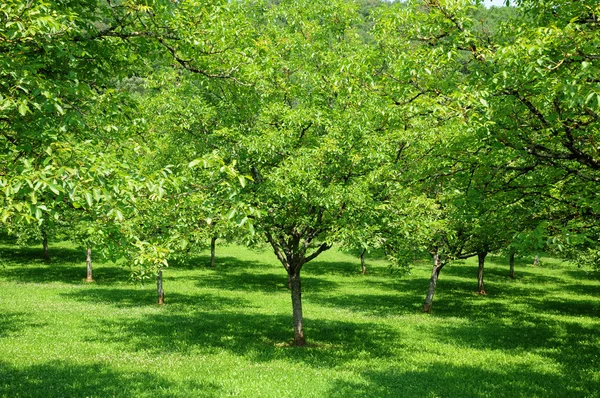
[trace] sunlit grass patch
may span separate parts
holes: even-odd
[[[35,262],[36,248],[10,254],[8,264],[0,269],[0,396],[245,396],[286,397],[459,396],[463,397],[532,396],[597,396],[600,389],[600,282],[568,264],[546,261],[537,267],[519,262],[515,280],[508,279],[508,267],[503,259],[489,258],[486,274],[486,297],[476,295],[476,264],[471,261],[447,266],[442,272],[431,315],[420,313],[430,272],[428,263],[418,263],[409,275],[393,274],[384,260],[367,258],[368,275],[361,275],[359,259],[333,249],[303,268],[303,295],[307,348],[292,348],[291,303],[284,270],[269,251],[259,252],[236,246],[218,248],[217,266],[210,270],[206,253],[165,271],[166,306],[155,305],[155,284],[135,285],[127,282],[127,270],[111,264],[95,263],[95,284],[85,284],[85,254],[68,245],[58,247],[73,252],[62,260],[56,255],[50,264]],[[10,253],[13,247],[4,243],[1,253]]]

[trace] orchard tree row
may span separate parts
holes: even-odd
[[[361,251],[380,249],[398,266],[406,266],[416,257],[430,255],[434,266],[423,310],[429,313],[440,271],[451,261],[477,256],[479,264],[478,291],[484,295],[483,271],[487,254],[502,251],[512,258],[548,247],[560,256],[595,266],[599,260],[600,210],[597,188],[600,177],[600,7],[595,0],[519,0],[511,7],[485,9],[477,0],[416,0],[392,3],[365,0],[289,1],[86,0],[36,1],[7,0],[0,4],[0,222],[12,235],[41,238],[46,249],[49,236],[69,237],[87,248],[89,281],[92,249],[112,258],[124,258],[137,278],[157,277],[161,296],[163,267],[209,241],[224,238],[269,245],[285,270],[292,296],[295,345],[304,345],[300,276],[303,266],[336,244]]]

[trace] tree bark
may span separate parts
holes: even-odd
[[[164,302],[164,294],[163,285],[162,274],[162,270],[159,270],[157,277],[157,284],[158,304],[163,306]]]
[[[535,255],[533,266],[538,266],[539,264],[540,258],[539,260],[539,256],[537,253],[536,256]]]
[[[306,343],[304,335],[303,326],[302,301],[301,300],[301,288],[300,271],[298,270],[290,269],[289,280],[291,287],[291,292],[293,312],[294,346],[304,346]]]
[[[45,230],[42,230],[43,257],[46,262],[50,261],[49,249],[48,244],[48,239],[47,234]]]
[[[509,275],[511,279],[514,279],[514,274],[515,256],[515,252],[513,251],[511,251],[509,257]]]
[[[422,312],[429,313],[431,312],[432,303],[435,292],[436,287],[440,272],[444,265],[441,260],[439,254],[436,252],[432,253],[433,259],[433,267],[428,290],[425,301],[422,308]]]
[[[481,252],[477,254],[478,260],[478,294],[483,295],[487,294],[486,293],[484,289],[484,271],[485,259],[488,253],[486,252]]]
[[[92,250],[90,246],[88,246],[87,249],[86,259],[86,263],[87,273],[86,282],[93,282],[92,265]]]
[[[365,275],[367,271],[366,272],[366,268],[364,256],[366,251],[366,249],[363,249],[360,256],[362,272],[362,275]]]
[[[215,264],[215,260],[216,244],[217,237],[213,236],[211,239],[211,243],[210,246],[211,250],[210,267],[213,268],[214,268]]]

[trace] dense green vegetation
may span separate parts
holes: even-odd
[[[368,275],[361,276],[359,259],[333,248],[305,269],[304,281],[306,315],[305,328],[310,338],[305,349],[292,348],[289,330],[289,293],[280,266],[271,254],[237,246],[219,247],[216,268],[210,269],[207,251],[165,272],[166,305],[156,307],[154,285],[129,285],[126,270],[116,265],[96,263],[94,284],[85,284],[84,252],[66,244],[50,246],[55,260],[51,266],[43,262],[40,247],[17,247],[3,243],[0,248],[5,267],[0,268],[0,396],[54,397],[63,396],[246,396],[279,397],[303,396],[364,397],[396,396],[415,397],[459,396],[464,397],[528,397],[533,396],[594,397],[600,392],[599,281],[571,265],[544,258],[536,268],[529,259],[516,262],[516,279],[510,280],[506,260],[497,256],[488,261],[487,297],[476,295],[476,264],[470,260],[448,268],[438,289],[436,311],[430,315],[419,312],[429,275],[429,264],[419,262],[410,275],[391,274],[386,262],[367,256]]]
[[[316,379],[313,395],[377,393],[395,395],[407,387],[393,383],[395,376],[412,368],[417,395],[476,395],[592,395],[597,382],[597,342],[592,334],[600,263],[600,79],[600,4],[595,0],[515,0],[514,7],[484,8],[480,0],[409,0],[403,3],[372,0],[82,0],[33,1],[5,0],[0,5],[0,233],[16,239],[21,248],[7,245],[0,255],[5,283],[0,298],[7,307],[3,352],[12,381],[29,367],[87,376],[105,359],[91,361],[91,353],[129,351],[132,394],[150,394],[140,372],[132,370],[139,355],[156,363],[156,380],[174,380],[182,396],[207,387],[206,394],[251,394],[258,382],[224,386],[215,374],[200,385],[193,366],[169,355],[183,350],[223,366],[235,381],[234,364],[278,363],[291,384]],[[514,264],[543,253],[567,263],[551,262],[507,280],[494,264],[505,257],[514,276]],[[416,380],[461,374],[476,368],[479,380],[446,392]],[[68,248],[52,252],[51,244],[70,241],[86,253],[86,285],[80,283]],[[345,253],[381,253],[365,279],[352,271]],[[44,357],[56,343],[70,339],[90,348],[77,351],[72,368],[62,368],[70,349],[58,348],[63,357]],[[42,244],[45,264],[29,263],[20,253],[31,243]],[[145,288],[133,287],[131,281],[156,285],[156,300],[168,308],[152,307]],[[195,269],[198,253],[210,244],[212,269]],[[461,275],[477,259],[473,288],[459,288]],[[20,353],[41,352],[28,360],[12,351],[12,340],[21,336],[29,346]],[[215,266],[215,241],[237,245]],[[292,320],[293,346],[309,346],[305,351],[292,351],[280,334]],[[40,333],[53,319],[73,334]],[[72,391],[57,383],[58,395],[88,393],[71,378]],[[500,374],[509,380],[498,393],[486,381]],[[282,313],[279,296],[291,295],[291,317]],[[426,297],[420,309],[435,316],[417,315],[413,293]],[[268,381],[289,394],[293,389],[278,376]],[[188,369],[173,377],[163,361]],[[36,391],[36,373],[20,389]],[[107,380],[122,371],[105,363]],[[457,333],[444,348],[444,330]],[[5,395],[17,393],[13,381],[7,382]],[[445,286],[432,308],[440,277]],[[34,301],[41,311],[17,307]],[[428,265],[431,272],[427,283],[419,284]],[[553,378],[555,385],[532,376],[540,374]],[[98,258],[115,263],[97,268]],[[312,310],[303,309],[303,292]],[[239,247],[261,250],[252,255]],[[573,364],[584,355],[585,366]]]

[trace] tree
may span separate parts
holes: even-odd
[[[423,95],[435,96],[461,112],[465,127],[504,154],[508,172],[516,176],[510,185],[545,200],[547,220],[555,225],[555,230],[574,218],[585,219],[588,226],[595,225],[597,218],[592,184],[598,179],[597,153],[593,143],[598,140],[597,115],[600,104],[596,99],[596,75],[597,61],[595,43],[598,39],[597,19],[598,3],[591,1],[573,2],[560,0],[545,2],[517,1],[521,9],[489,34],[479,26],[481,9],[473,13],[470,1],[448,2],[434,1],[412,1],[410,10],[398,14],[393,25],[400,29],[417,52],[421,62],[416,62],[416,81]],[[430,79],[427,75],[436,75],[437,81]]]

